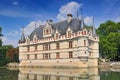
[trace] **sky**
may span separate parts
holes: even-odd
[[[47,22],[45,21],[52,19],[54,24],[55,21],[56,22],[58,22],[67,19],[67,18],[66,14],[70,13],[73,14],[74,19],[76,16],[77,18],[77,10],[80,18],[81,9],[82,7],[82,18],[84,18],[85,24],[90,25],[92,25],[93,18],[94,16],[94,27],[97,28],[98,28],[100,24],[106,22],[104,21],[111,20],[117,22],[119,22],[120,20],[120,0],[1,0],[0,5],[0,25],[2,28],[2,33],[4,36],[2,37],[3,43],[3,45],[9,45],[11,44],[15,46],[13,47],[17,47],[18,43],[18,41],[20,38],[21,32],[23,27],[24,27],[25,35],[30,35],[30,34],[35,28],[35,23],[37,28],[39,25],[43,25]]]

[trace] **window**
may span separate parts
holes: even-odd
[[[35,51],[37,51],[37,46],[35,46]]]
[[[44,44],[43,46],[43,50],[48,50],[48,44]]]
[[[73,58],[73,53],[71,52],[69,52],[69,58]]]
[[[43,59],[50,59],[50,53],[44,53],[43,55]]]
[[[84,40],[84,46],[86,46],[86,40]]]
[[[72,37],[71,36],[71,31],[68,31],[68,38]]]
[[[37,59],[37,54],[35,54],[35,59]]]
[[[86,31],[84,31],[84,35],[86,35]]]
[[[45,50],[48,50],[48,44],[45,44]]]
[[[58,53],[56,53],[56,58],[59,59],[60,58],[60,54]]]
[[[44,59],[48,59],[48,54],[46,52],[44,57],[46,58]]]
[[[30,55],[29,57],[29,53],[27,56],[27,59],[29,59]]]
[[[50,44],[44,44],[43,46],[43,50],[50,50],[51,49]]]
[[[59,43],[56,43],[56,49],[59,49]]]
[[[56,39],[58,39],[59,35],[58,37],[58,32],[56,35]]]
[[[72,48],[72,41],[69,41],[69,48]]]
[[[48,32],[50,31],[46,30],[46,34],[50,33]]]
[[[49,45],[49,51],[51,48],[50,43]]]
[[[27,50],[28,53],[30,49],[30,48],[28,45]]]

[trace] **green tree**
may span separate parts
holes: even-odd
[[[2,28],[0,26],[0,46],[2,46],[2,41],[1,37],[3,36],[2,33]]]
[[[116,23],[112,21],[109,20],[107,21],[106,22],[101,24],[99,28],[96,30],[98,35],[100,36],[100,47],[99,45],[100,49],[100,55],[105,58],[112,60],[118,60],[118,59],[120,55],[120,22],[118,23]]]
[[[11,45],[3,45],[5,46],[1,46],[0,49],[0,66],[6,65],[9,61],[6,56],[7,49],[8,50],[12,48],[14,47]]]
[[[19,62],[19,48],[12,48],[8,50],[7,51],[7,58],[12,62]]]

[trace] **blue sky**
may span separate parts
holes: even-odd
[[[99,24],[104,22],[110,19],[117,22],[120,21],[120,0],[1,0],[0,5],[0,25],[3,29],[3,32],[2,32],[4,36],[3,39],[3,44],[11,44],[15,46],[17,46],[17,43],[20,37],[22,27],[25,27],[25,34],[28,35],[35,29],[35,25],[36,23],[37,27],[42,24],[45,24],[46,20],[51,19],[54,21],[52,22],[57,22],[66,19],[66,14],[68,13],[72,13],[74,18],[75,16],[76,18],[76,13],[78,9],[80,14],[80,9],[82,6],[83,10],[83,16],[86,23],[90,25],[92,22],[92,17],[93,15],[95,20],[94,23],[95,27],[98,28]]]

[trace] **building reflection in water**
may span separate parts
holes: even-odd
[[[46,68],[19,68],[20,72],[19,70],[18,80],[100,80],[100,77],[98,73],[98,68],[88,68],[74,69],[60,69]]]

